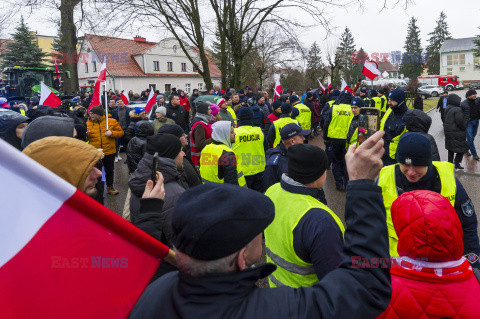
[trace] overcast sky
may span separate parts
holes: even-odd
[[[325,30],[320,27],[312,28],[301,33],[300,39],[304,46],[309,47],[316,39],[323,51],[327,50],[326,43],[334,43],[347,25],[353,34],[357,47],[362,47],[370,54],[374,52],[380,53],[403,49],[408,23],[412,15],[418,19],[423,48],[427,45],[428,33],[432,31],[442,9],[446,14],[450,32],[453,38],[470,37],[480,34],[480,2],[476,0],[418,0],[406,10],[403,6],[399,6],[382,10],[383,0],[364,0],[365,5],[363,11],[353,5],[345,9],[333,8],[329,10],[329,14],[332,18],[332,24],[336,27],[334,34],[330,36],[328,41],[324,41],[325,37]],[[28,26],[42,35],[57,35],[56,25],[45,21],[45,16],[52,16],[52,12],[46,9],[39,10],[27,19]],[[155,41],[159,40],[158,32],[142,32],[136,31],[132,33],[124,33],[123,37],[129,38],[140,32],[148,40]],[[285,13],[285,19],[295,16],[301,19],[305,19],[305,14],[295,13],[292,9]],[[3,36],[13,32],[15,23],[18,19],[11,21],[10,26],[3,30]],[[392,3],[398,0],[387,0]]]

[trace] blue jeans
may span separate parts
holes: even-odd
[[[471,154],[475,156],[477,153],[475,148],[474,141],[476,135],[478,131],[479,124],[479,120],[473,120],[468,122],[467,129],[466,128],[467,138],[468,147],[469,149]]]

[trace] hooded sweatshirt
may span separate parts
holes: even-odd
[[[77,188],[83,191],[85,181],[94,166],[102,158],[102,153],[92,146],[72,137],[68,137],[50,136],[34,142],[27,146],[22,152],[31,158]]]
[[[238,179],[237,164],[235,155],[232,149],[232,152],[223,151],[219,159],[218,171],[218,175],[220,179],[224,178],[224,183],[238,185]],[[212,125],[213,132],[212,133],[212,137],[213,143],[218,145],[221,144],[225,145],[230,148],[232,148],[232,143],[230,139],[231,133],[231,125],[229,121],[218,121]]]
[[[1,138],[16,148],[21,150],[21,140],[16,135],[16,128],[19,124],[27,122],[29,118],[18,113],[10,110],[0,110],[0,138]]]
[[[31,143],[43,138],[51,136],[56,136],[73,137],[74,131],[74,121],[72,118],[51,116],[44,116],[36,119],[29,124],[25,130],[23,134],[22,141],[22,148],[24,149]]]

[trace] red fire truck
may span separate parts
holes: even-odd
[[[422,76],[418,77],[418,82],[422,84],[423,85],[437,85],[443,87],[448,90],[450,91],[456,89],[463,89],[463,82],[459,80],[458,76],[428,75],[426,76]]]

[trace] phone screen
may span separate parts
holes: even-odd
[[[155,184],[157,180],[156,174],[157,170],[158,158],[158,152],[157,152],[154,154],[152,166],[152,172],[151,179]]]
[[[369,137],[379,130],[380,124],[380,111],[376,108],[372,108],[368,107],[366,108],[361,108],[360,111],[358,129],[358,134],[357,145],[361,144]]]

